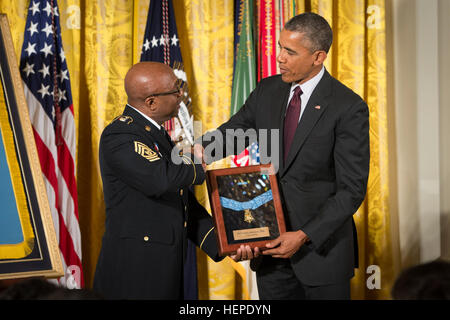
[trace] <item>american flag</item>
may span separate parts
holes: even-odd
[[[248,147],[242,151],[239,155],[231,156],[232,164],[237,167],[242,167],[252,165],[256,165],[260,163],[259,151],[259,147],[257,142],[254,142]]]
[[[20,70],[34,135],[45,183],[51,211],[66,275],[58,280],[59,284],[71,288],[81,288],[84,284],[81,260],[81,238],[78,217],[77,191],[75,175],[75,154],[76,148],[74,115],[69,75],[62,43],[59,12],[56,0],[31,0],[28,11],[20,62]]]
[[[256,165],[260,163],[259,145],[255,141],[249,148],[250,165]]]

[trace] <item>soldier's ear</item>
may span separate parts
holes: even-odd
[[[155,98],[157,97],[153,96],[149,96],[151,97],[147,97],[145,100],[146,105],[150,108],[151,112],[152,111],[156,110],[157,106],[156,100]]]

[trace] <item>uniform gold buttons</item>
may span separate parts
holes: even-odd
[[[148,236],[144,236],[143,240],[147,242],[148,240],[149,242],[149,237]]]
[[[181,197],[183,194],[183,189],[180,189],[180,193],[179,191]]]
[[[187,225],[187,221],[184,222],[184,226],[186,229]]]
[[[150,130],[151,132],[151,130],[150,126],[146,125],[148,126],[145,126],[145,130],[149,132]]]

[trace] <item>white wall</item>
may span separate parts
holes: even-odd
[[[450,167],[450,121],[449,86],[450,30],[448,18],[450,14],[450,0],[393,0],[387,1],[391,14],[391,30],[387,31],[391,38],[393,55],[393,68],[388,73],[388,82],[394,86],[388,91],[395,96],[389,100],[390,129],[396,134],[390,134],[394,155],[389,158],[396,162],[390,167],[396,169],[396,176],[392,188],[395,207],[398,211],[398,226],[402,268],[411,265],[432,260],[441,257],[449,257]]]
[[[442,257],[450,260],[450,18],[450,0],[439,0],[438,13],[438,29],[439,51],[439,86],[440,138],[440,191],[441,199],[440,203],[441,215],[441,253]]]

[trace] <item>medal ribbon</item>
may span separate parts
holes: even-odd
[[[240,202],[235,200],[224,197],[220,197],[220,200],[222,207],[236,211],[242,211],[248,209],[253,210],[270,201],[273,200],[272,190],[270,190],[260,195],[249,201],[244,202]]]

